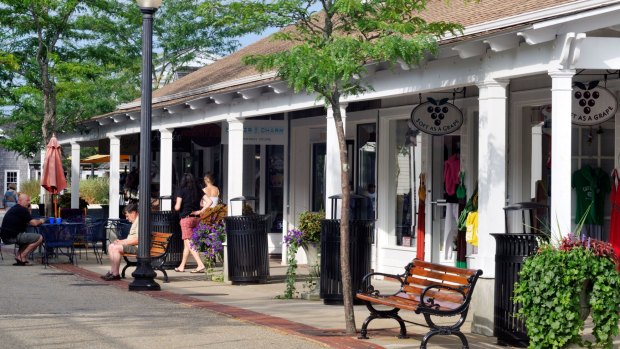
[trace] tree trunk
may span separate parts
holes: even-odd
[[[350,256],[349,243],[349,213],[351,188],[349,184],[349,167],[346,140],[340,108],[339,94],[333,93],[331,107],[333,111],[340,153],[341,173],[341,189],[342,194],[341,207],[340,238],[340,265],[342,280],[346,330],[347,334],[352,335],[356,333],[355,318],[353,304],[352,283],[350,271],[349,254]]]

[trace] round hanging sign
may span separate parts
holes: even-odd
[[[617,100],[612,92],[603,87],[598,86],[599,81],[592,81],[588,83],[574,82],[572,101],[572,123],[577,125],[588,126],[602,123],[612,118],[618,109]]]
[[[445,98],[438,101],[432,98],[428,97],[426,102],[419,105],[412,111],[410,119],[411,123],[416,128],[425,133],[433,135],[442,135],[454,132],[460,128],[463,122],[463,116],[461,110],[453,104],[449,103],[449,99]]]

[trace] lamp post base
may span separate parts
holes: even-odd
[[[149,261],[143,260],[138,259],[136,270],[131,275],[135,278],[129,285],[129,291],[160,291],[161,289],[160,285],[154,280],[156,274],[151,265]]]

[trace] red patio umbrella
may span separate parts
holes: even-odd
[[[55,195],[67,187],[67,183],[62,166],[60,146],[54,133],[47,145],[45,157],[43,165],[43,170],[41,180],[41,186],[52,194],[52,198],[54,210],[53,216],[56,216],[56,206]]]

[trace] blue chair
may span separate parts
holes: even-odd
[[[92,246],[93,251],[99,264],[103,264],[102,261],[102,251],[98,250],[96,246],[98,242],[102,243],[105,250],[106,239],[107,241],[106,232],[106,226],[107,220],[96,220],[92,221],[88,221],[86,224],[86,232],[85,236],[86,250],[86,258],[88,258],[88,249],[89,245]]]
[[[49,265],[49,256],[53,255],[57,257],[61,254],[68,256],[70,264],[75,262],[77,266],[77,260],[75,257],[75,252],[74,243],[76,235],[80,228],[84,224],[78,223],[65,223],[63,224],[44,224],[39,226],[39,230],[44,239],[44,250],[43,259],[45,266]]]

